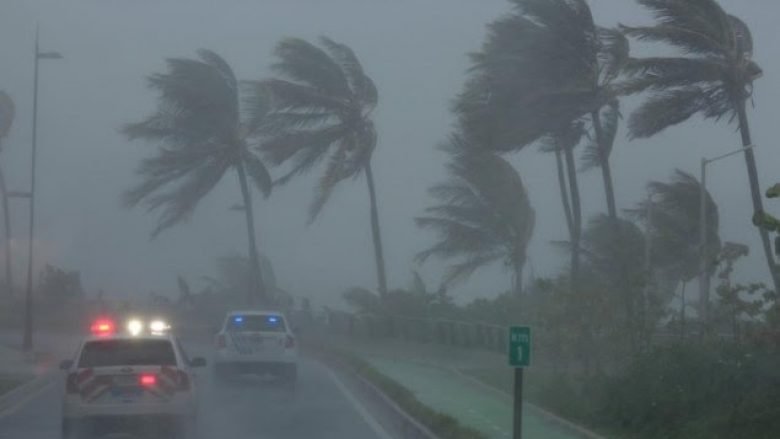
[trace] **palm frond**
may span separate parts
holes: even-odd
[[[627,63],[624,69],[631,77],[617,86],[622,94],[632,94],[650,90],[661,90],[673,87],[684,87],[696,85],[704,85],[713,83],[723,80],[727,74],[727,67],[720,61],[713,59],[683,58],[670,58],[657,57],[653,58],[634,59]]]
[[[673,126],[686,121],[696,113],[706,111],[709,102],[705,95],[704,90],[696,86],[691,86],[657,93],[644,102],[631,116],[629,120],[629,130],[631,138],[645,138],[650,137],[662,131],[668,127]]]
[[[349,99],[351,92],[346,76],[340,67],[326,51],[300,38],[285,38],[277,46],[274,53],[281,60],[272,65],[272,69],[276,72],[304,84],[309,84],[325,94],[344,99]]]
[[[350,87],[354,95],[361,104],[368,108],[374,108],[378,101],[378,95],[376,87],[372,80],[365,74],[361,64],[358,59],[353,50],[344,44],[338,43],[326,37],[321,37],[321,42],[327,49],[332,57],[339,65],[346,76]]]
[[[261,143],[260,148],[264,152],[264,157],[274,165],[279,165],[301,153],[305,150],[319,151],[323,153],[327,152],[328,147],[339,141],[346,134],[346,127],[339,125],[321,127],[321,128],[313,130],[305,130],[287,131],[277,134]]]
[[[226,161],[220,161],[205,164],[193,170],[185,176],[183,182],[176,187],[161,193],[149,193],[144,198],[147,211],[152,212],[162,210],[152,234],[153,237],[168,228],[187,220],[193,212],[199,201],[213,189],[221,179],[231,164]]]

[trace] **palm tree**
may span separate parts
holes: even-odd
[[[450,267],[444,278],[444,285],[465,279],[478,269],[497,261],[502,261],[513,273],[515,294],[520,294],[522,290],[522,274],[526,259],[526,252],[532,235],[535,222],[535,215],[521,178],[508,162],[496,155],[485,151],[460,134],[451,136],[448,148],[454,156],[448,167],[450,179],[431,188],[430,192],[441,204],[427,208],[425,215],[416,219],[418,226],[435,230],[439,237],[439,241],[418,255],[418,261],[423,262],[432,256],[455,261]]]
[[[618,218],[609,158],[616,135],[619,114],[618,89],[615,84],[629,55],[628,41],[618,30],[598,27],[585,0],[511,0],[516,11],[490,24],[487,39],[479,53],[473,55],[472,79],[456,105],[456,110],[466,121],[464,125],[469,129],[499,131],[491,136],[493,147],[503,151],[519,149],[535,141],[542,135],[568,126],[572,121],[579,120],[590,124],[592,141],[585,158],[586,165],[595,164],[601,167],[608,213],[611,218]]]
[[[4,249],[5,259],[5,274],[6,286],[9,296],[13,295],[12,263],[11,258],[11,229],[9,205],[9,197],[4,175],[0,166],[0,195],[2,198],[3,218],[5,241]],[[3,91],[0,91],[0,152],[2,152],[2,140],[8,135],[14,119],[15,113],[15,105],[9,95]]]
[[[251,117],[242,118],[238,83],[230,66],[215,53],[207,50],[200,50],[198,59],[173,58],[167,60],[167,72],[150,75],[148,85],[159,93],[157,110],[144,121],[125,126],[123,132],[131,140],[137,139],[157,143],[159,147],[153,156],[143,160],[137,170],[141,182],[125,194],[124,200],[129,207],[143,203],[149,212],[161,211],[153,236],[188,219],[202,199],[231,171],[236,171],[241,191],[248,235],[248,251],[252,272],[252,286],[247,293],[249,302],[266,301],[267,297],[260,266],[255,234],[250,181],[266,196],[271,192],[271,179],[262,161],[252,151],[249,144],[260,132],[268,101],[254,93],[245,104],[251,111]]]
[[[373,82],[365,73],[357,57],[349,47],[324,37],[320,41],[322,48],[299,38],[284,39],[276,46],[275,54],[280,60],[271,67],[281,77],[253,83],[253,88],[260,96],[270,90],[273,101],[274,110],[269,119],[271,134],[261,147],[266,157],[273,165],[287,164],[291,169],[276,183],[283,184],[295,176],[309,171],[319,162],[326,160],[325,172],[320,179],[310,211],[310,222],[316,218],[339,182],[365,174],[369,194],[371,227],[375,254],[379,293],[383,296],[387,293],[387,285],[375,185],[371,161],[377,142],[377,136],[371,114],[378,101],[377,90]]]
[[[679,283],[686,284],[699,276],[701,255],[698,235],[700,214],[699,209],[701,189],[699,181],[693,176],[680,170],[675,170],[669,182],[652,181],[647,186],[649,196],[647,200],[640,202],[637,207],[628,213],[645,224],[651,248],[650,266],[664,273],[675,285]],[[717,258],[721,248],[718,207],[711,195],[706,193],[706,213],[708,217],[708,248],[706,253],[709,264],[708,272],[710,276],[714,274],[718,264]],[[706,297],[701,297],[701,310],[707,309]]]
[[[715,0],[637,0],[654,13],[657,24],[649,27],[622,27],[625,33],[642,41],[666,43],[680,51],[678,56],[655,57],[629,60],[626,70],[631,76],[620,89],[626,93],[650,92],[649,98],[631,115],[629,123],[630,135],[635,138],[648,138],[670,127],[686,121],[696,114],[717,120],[727,116],[731,122],[736,119],[744,147],[752,144],[746,108],[747,100],[751,98],[754,81],[762,75],[762,70],[753,60],[753,43],[750,29],[742,20],[725,12]],[[763,214],[763,202],[753,150],[745,149],[745,157],[753,206],[755,215]],[[776,290],[780,290],[780,283],[767,230],[759,229],[766,259]]]

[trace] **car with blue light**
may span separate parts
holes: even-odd
[[[222,326],[215,339],[214,372],[218,380],[222,381],[246,374],[259,375],[271,375],[293,385],[297,379],[298,355],[296,339],[289,321],[283,313],[275,311],[246,310],[228,312]]]
[[[169,332],[170,326],[159,319],[146,322],[139,319],[130,319],[122,330],[118,330],[113,320],[102,318],[91,324],[91,333],[82,340],[72,359],[64,360],[59,366],[66,374],[62,408],[62,439],[77,439],[94,437],[104,433],[122,431],[171,438],[187,438],[193,435],[198,407],[197,381],[193,368],[206,366],[203,358],[188,358],[178,339]]]

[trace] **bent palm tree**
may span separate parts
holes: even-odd
[[[11,238],[12,240],[9,205],[9,197],[4,174],[0,166],[0,195],[2,199],[3,218],[5,243],[4,247],[5,267],[5,276],[6,286],[9,296],[13,295],[12,263],[11,258]],[[15,113],[15,106],[11,98],[4,91],[0,91],[0,152],[2,152],[2,140],[8,135],[14,119]]]
[[[353,51],[347,46],[323,37],[320,41],[323,49],[302,39],[290,38],[281,41],[274,52],[280,61],[271,67],[282,77],[253,83],[254,92],[262,96],[268,90],[273,98],[274,110],[269,119],[270,136],[262,145],[262,150],[273,165],[287,164],[291,168],[277,183],[285,183],[294,176],[307,172],[320,162],[327,159],[326,169],[319,182],[310,211],[310,221],[314,220],[328,200],[338,182],[365,174],[369,192],[371,227],[374,247],[379,291],[382,296],[388,293],[374,178],[371,165],[371,159],[377,143],[376,129],[370,116],[378,101],[377,90],[372,80],[367,76]]]
[[[252,110],[252,120],[242,121],[238,83],[232,70],[222,58],[209,50],[199,50],[199,59],[167,59],[168,72],[149,76],[149,86],[159,92],[157,111],[142,122],[128,125],[122,130],[127,137],[156,143],[160,146],[153,156],[143,160],[137,170],[141,182],[125,194],[124,201],[130,206],[144,204],[149,212],[161,211],[153,236],[189,218],[201,200],[231,171],[236,171],[242,195],[248,236],[248,251],[253,277],[248,299],[251,303],[259,298],[262,302],[268,299],[260,268],[255,234],[251,192],[249,180],[266,196],[270,193],[271,179],[263,163],[249,148],[250,141],[259,133],[264,105],[260,96],[255,95],[248,103]]]
[[[753,90],[753,82],[761,76],[762,70],[753,60],[753,42],[750,30],[742,20],[725,12],[715,0],[637,0],[655,14],[657,25],[648,27],[623,27],[626,34],[639,40],[666,43],[679,50],[680,56],[633,59],[626,65],[631,77],[622,87],[622,91],[628,93],[651,92],[650,96],[631,116],[629,123],[630,135],[636,138],[650,137],[669,127],[686,121],[697,114],[718,120],[725,116],[737,121],[744,147],[753,144],[745,105]],[[744,152],[754,213],[759,216],[763,211],[762,197],[753,150],[747,148]],[[765,256],[776,290],[780,290],[780,282],[767,230],[759,229]]]
[[[441,204],[426,209],[426,215],[415,219],[418,226],[435,230],[439,236],[438,242],[418,255],[418,261],[423,262],[432,256],[454,261],[445,276],[444,284],[464,280],[477,269],[500,260],[513,271],[515,294],[522,293],[522,274],[526,259],[526,252],[535,226],[535,215],[521,178],[508,162],[494,154],[478,150],[461,135],[453,135],[449,145],[454,156],[453,161],[449,166],[450,179],[446,182],[432,187],[430,192]]]
[[[593,163],[601,167],[608,212],[611,218],[618,218],[609,159],[618,126],[618,90],[615,86],[629,53],[628,41],[619,31],[595,25],[590,8],[584,0],[511,0],[516,11],[490,24],[487,40],[479,53],[473,55],[472,79],[456,106],[456,111],[465,118],[467,129],[492,129],[501,133],[490,137],[495,148],[502,150],[519,149],[546,133],[555,131],[577,120],[590,122],[593,142],[587,153],[586,164]]]

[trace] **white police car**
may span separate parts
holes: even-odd
[[[206,366],[203,358],[188,359],[176,338],[166,332],[168,325],[157,320],[146,325],[138,320],[129,321],[125,332],[117,333],[113,320],[101,319],[92,325],[91,334],[81,342],[73,359],[63,361],[60,366],[67,374],[62,410],[62,435],[64,439],[90,437],[119,431],[170,438],[188,436],[193,429],[197,413],[197,397],[196,380],[191,368]]]
[[[288,320],[283,313],[272,311],[233,311],[228,313],[221,329],[216,336],[215,344],[216,350],[214,357],[214,371],[218,380],[222,380],[244,374],[253,374],[257,375],[270,374],[280,378],[288,383],[295,383],[297,376],[297,351],[296,340]]]

